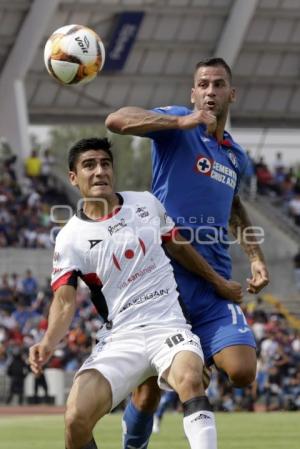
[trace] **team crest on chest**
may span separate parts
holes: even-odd
[[[199,156],[197,159],[195,168],[196,170],[197,171],[205,175],[209,175],[212,169],[214,161],[204,156]]]
[[[195,171],[201,175],[204,175],[217,182],[224,184],[233,189],[235,189],[237,182],[237,175],[236,171],[226,165],[202,155],[198,155],[195,166]],[[236,156],[232,153],[231,153],[236,163],[237,164]]]

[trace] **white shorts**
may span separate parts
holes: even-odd
[[[170,386],[166,383],[162,377],[164,373],[170,366],[175,355],[181,351],[190,351],[195,353],[203,360],[203,354],[200,343],[199,338],[190,331],[188,326],[184,327],[166,327],[155,325],[151,325],[124,331],[106,331],[87,359],[76,374],[76,377],[85,370],[95,369],[101,373],[110,383],[112,392],[112,409],[125,399],[134,389],[148,378],[152,376],[158,376],[158,384],[162,389],[171,390]]]

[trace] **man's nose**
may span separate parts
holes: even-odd
[[[207,88],[207,94],[210,95],[215,95],[215,89],[213,83],[210,83]]]
[[[100,164],[102,163],[98,163],[96,166],[95,170],[95,174],[102,174],[104,171],[104,169],[102,165]]]

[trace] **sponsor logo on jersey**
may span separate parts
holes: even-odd
[[[243,327],[245,328],[240,328],[237,330],[241,333],[246,333],[250,331],[251,330],[247,327]]]
[[[63,268],[54,267],[52,271],[52,274],[55,274],[60,272],[63,271]]]
[[[146,207],[144,206],[140,207],[137,207],[136,212],[136,213],[140,218],[144,218],[150,215],[149,214],[149,213]]]
[[[119,222],[112,226],[110,226],[107,228],[109,233],[112,235],[127,226],[127,225],[124,218],[122,218]]]
[[[144,303],[150,300],[160,298],[160,297],[168,295],[169,291],[168,287],[167,289],[156,290],[152,292],[142,295],[131,300],[120,309],[119,313],[123,312],[123,311],[128,309],[130,307],[135,305]]]
[[[120,290],[127,287],[130,283],[142,278],[143,277],[148,274],[155,270],[157,266],[156,265],[155,263],[152,264],[138,271],[133,274],[125,281],[118,285],[118,287]]]
[[[216,181],[226,185],[233,189],[235,189],[237,182],[237,173],[232,169],[218,162],[208,158],[206,156],[200,155],[196,161],[195,170],[199,173],[203,175],[208,176],[212,179]],[[235,156],[231,151],[231,154],[235,157]]]
[[[200,346],[198,342],[195,340],[191,339],[183,343],[183,347],[185,345],[190,346],[194,346],[198,348],[200,348]]]
[[[90,249],[91,249],[97,245],[99,243],[103,241],[104,240],[88,240],[90,244]]]
[[[195,422],[201,420],[210,420],[211,418],[211,417],[203,413],[201,413],[190,422]]]

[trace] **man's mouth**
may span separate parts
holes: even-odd
[[[211,100],[210,100],[206,102],[207,106],[211,107],[215,107],[216,105],[215,101]]]
[[[94,183],[93,186],[108,186],[108,183],[104,181],[101,181]]]

